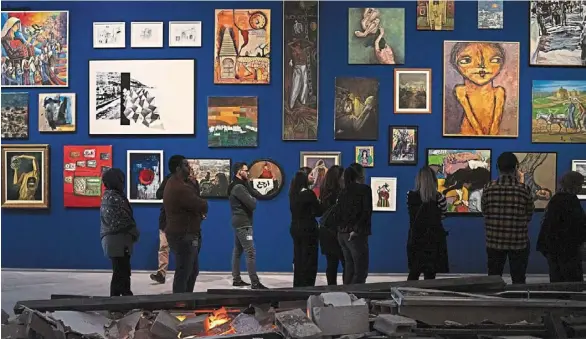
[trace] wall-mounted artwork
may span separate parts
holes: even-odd
[[[308,167],[312,169],[311,173],[309,174],[309,178],[313,183],[311,188],[319,199],[320,196],[320,190],[325,182],[325,176],[329,168],[334,165],[341,166],[341,152],[300,152],[300,167]]]
[[[208,97],[208,147],[258,147],[258,101],[257,97]]]
[[[190,169],[190,178],[197,180],[200,186],[200,193],[203,198],[228,198],[228,188],[231,176],[231,159],[187,159]]]
[[[405,10],[402,8],[349,8],[349,21],[348,28],[349,64],[380,64],[384,65],[405,64]]]
[[[317,140],[318,118],[318,93],[319,87],[318,67],[319,59],[318,54],[319,22],[319,6],[317,1],[286,1],[282,4],[284,8],[284,54],[283,67],[284,71],[283,98],[283,121],[282,140]]]
[[[163,151],[153,150],[127,150],[127,197],[131,203],[160,203],[163,201],[156,198],[156,193],[164,179]]]
[[[2,208],[48,208],[49,204],[49,170],[50,166],[49,151],[49,145],[31,144],[23,145],[11,144],[9,145],[5,144],[1,146],[2,166],[2,174],[1,185],[2,193],[1,200]]]
[[[169,24],[169,47],[201,47],[202,43],[202,25],[201,21],[170,21]]]
[[[431,87],[432,73],[432,69],[399,69],[395,68],[394,73],[394,93],[395,113],[431,113],[431,97],[432,91]]]
[[[383,177],[372,177],[370,185],[372,192],[372,207],[373,211],[388,212],[396,211],[397,178]]]
[[[572,160],[572,171],[574,171],[578,172],[584,176],[584,183],[583,183],[581,192],[578,194],[578,198],[582,200],[586,200],[586,160]]]
[[[163,22],[131,22],[131,48],[163,48]]]
[[[451,31],[454,30],[455,14],[455,2],[452,0],[417,0],[417,30]]]
[[[528,186],[535,201],[535,208],[539,210],[545,209],[550,199],[556,191],[557,175],[557,153],[532,152],[530,153],[514,152],[519,162],[518,170],[520,181]]]
[[[364,167],[374,167],[374,146],[356,146],[355,149],[355,162],[358,163]]]
[[[215,9],[215,16],[214,79],[214,84],[270,84],[271,33],[271,24],[270,9]]]
[[[335,78],[335,117],[334,128],[336,140],[378,140],[378,118],[379,112],[378,99],[379,85],[378,80],[371,78]]]
[[[418,150],[418,126],[389,126],[389,165],[416,165],[418,160],[417,152]]]
[[[518,137],[519,109],[519,43],[515,42],[463,41],[444,41],[444,81],[443,136],[478,137]]]
[[[76,132],[76,108],[75,93],[41,93],[39,96],[39,102],[38,106],[39,112],[39,132]]]
[[[1,93],[1,139],[28,139],[29,133],[29,93],[25,92],[14,92],[10,93]]]
[[[586,143],[586,80],[561,81],[555,80],[534,80],[532,92],[532,142],[537,143]]]
[[[530,43],[529,54],[531,66],[567,66],[586,67],[585,41],[584,10],[579,1],[575,2],[565,3],[544,1],[530,1],[530,9],[529,13],[530,19]],[[578,5],[576,6],[570,5],[570,3]],[[559,6],[566,6],[564,9]]]
[[[125,29],[126,25],[125,22],[93,22],[93,48],[126,48],[126,34]]]
[[[69,87],[69,58],[68,54],[69,40],[69,11],[1,11],[2,37],[2,87]]]
[[[100,207],[102,194],[105,189],[101,179],[103,173],[112,168],[112,145],[65,145],[63,149],[64,153],[63,160],[63,201],[64,207],[82,208],[95,207]]]
[[[494,0],[478,0],[478,29],[503,29],[504,25],[503,20],[504,22],[504,1],[502,0],[492,1]]]
[[[491,181],[491,150],[442,149],[427,149],[427,165],[431,167],[436,173],[438,182],[438,191],[442,193],[446,198],[447,202],[448,213],[481,213],[481,199],[484,187]]]
[[[251,193],[258,199],[267,200],[273,199],[275,197],[279,194],[285,184],[285,177],[283,168],[279,164],[272,160],[268,159],[260,159],[254,161],[249,167],[249,185]]]
[[[195,60],[103,60],[89,62],[89,135],[139,135],[146,134],[175,135],[180,134],[193,135],[195,131],[194,109],[195,105]]]

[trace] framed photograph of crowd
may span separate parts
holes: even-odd
[[[228,188],[231,176],[231,159],[201,159],[192,158],[187,159],[190,169],[190,178],[197,181],[200,187],[200,193],[202,198],[228,198]]]

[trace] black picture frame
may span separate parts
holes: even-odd
[[[550,197],[545,206],[539,207],[535,206],[534,211],[539,212],[545,211],[551,199],[557,190],[558,180],[558,152],[550,151],[510,151],[518,158],[518,154],[547,154],[548,156],[553,155],[555,159],[554,160],[554,167],[555,171],[554,176],[553,187],[551,188],[540,186],[538,182],[535,182],[535,185],[539,186],[541,190],[546,190],[550,192]],[[522,166],[523,160],[518,159],[519,163],[520,170]],[[529,189],[533,190],[535,186],[529,185]],[[535,200],[535,204],[537,204],[539,200]]]
[[[202,161],[228,161],[228,169],[227,173],[223,173],[226,177],[227,180],[225,190],[226,191],[224,195],[210,194],[206,193],[213,189],[211,181],[209,186],[206,181],[198,180],[198,183],[200,187],[200,194],[202,198],[209,199],[229,199],[228,189],[228,185],[231,183],[232,161],[230,158],[200,158],[188,157],[187,159],[188,163],[193,160]],[[190,168],[191,170],[191,163]]]
[[[417,165],[418,161],[418,148],[419,144],[418,137],[418,126],[412,125],[390,125],[388,133],[388,165]],[[393,161],[392,158],[393,149],[392,145],[393,139],[393,131],[396,129],[412,129],[415,131],[414,136],[415,141],[414,154],[414,160],[405,160],[407,161],[397,160]]]
[[[286,183],[286,178],[285,173],[283,167],[274,160],[269,158],[261,158],[253,161],[249,166],[249,171],[248,186],[251,194],[255,197],[260,200],[271,200],[275,198],[282,190]],[[273,172],[275,167],[278,169],[280,176],[280,182],[278,187],[274,187],[271,190],[264,194],[260,192],[255,186],[254,188],[253,180],[258,179],[263,179],[259,177],[262,173],[262,170],[264,166],[264,163],[270,163],[272,166],[268,169],[274,177],[278,176]],[[273,178],[273,187],[275,181],[279,182],[279,178]]]

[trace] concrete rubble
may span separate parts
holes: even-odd
[[[322,332],[322,336],[332,336],[350,334],[364,333],[370,331],[369,318],[369,308],[367,302],[363,299],[358,299],[353,295],[342,292],[323,293],[318,296],[310,296],[307,302],[307,313],[312,321],[317,325]]]

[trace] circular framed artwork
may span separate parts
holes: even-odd
[[[284,170],[281,166],[271,159],[260,159],[253,161],[249,168],[249,174],[248,182],[251,193],[253,195],[258,199],[264,200],[268,200],[272,199],[278,195],[284,186],[285,180]]]

